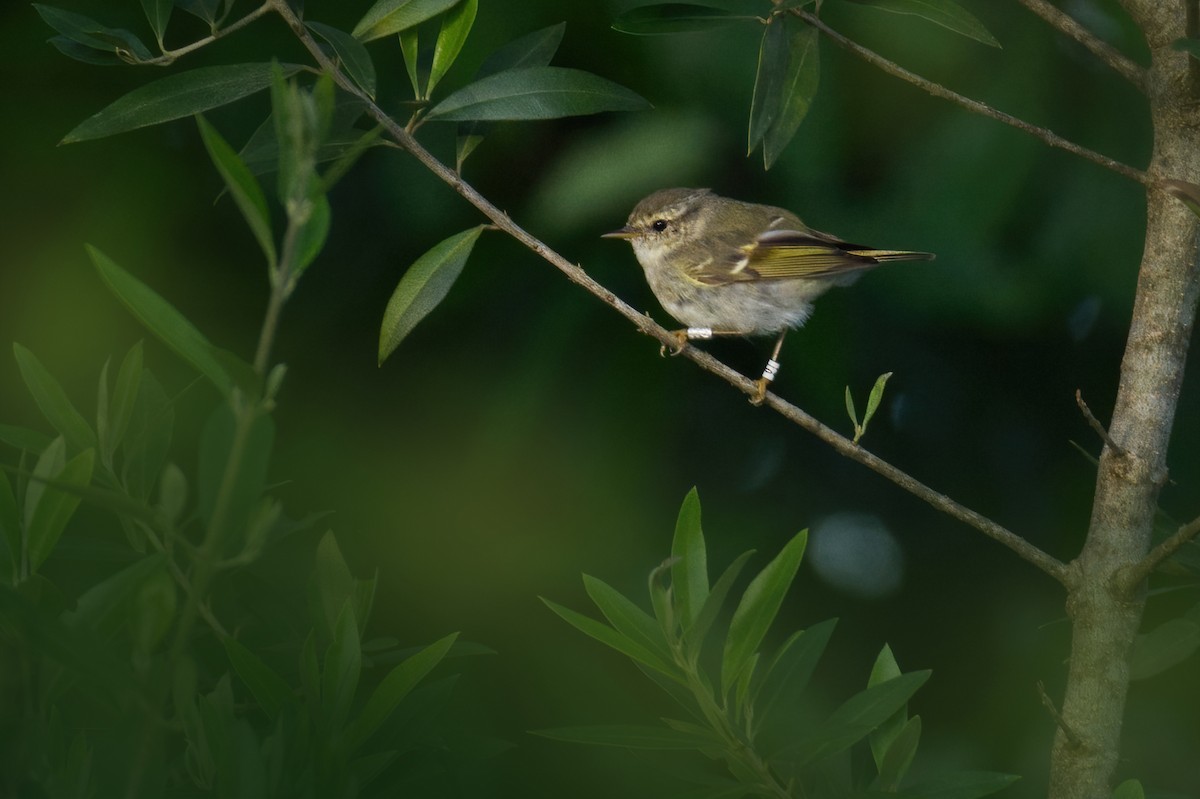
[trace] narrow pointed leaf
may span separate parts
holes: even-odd
[[[96,49],[79,43],[65,36],[60,35],[49,38],[48,42],[63,55],[80,62],[99,66],[120,66],[128,63],[120,58],[114,51]]]
[[[897,791],[910,766],[918,748],[921,731],[921,720],[918,715],[906,721],[889,744],[878,761],[878,776],[875,784],[878,789],[889,792]]]
[[[1200,186],[1186,181],[1172,179],[1160,182],[1163,190],[1175,197],[1185,204],[1195,215],[1200,216]],[[1192,42],[1196,43],[1196,52],[1189,50],[1193,57],[1200,58],[1200,41],[1192,40],[1179,40]]]
[[[858,3],[893,13],[917,16],[959,34],[993,47],[1001,47],[999,43],[977,18],[952,0],[851,0]]]
[[[754,17],[734,15],[726,9],[691,3],[665,3],[637,6],[622,13],[612,22],[612,28],[617,31],[635,35],[660,35],[709,30],[741,20],[752,20]]]
[[[300,228],[296,236],[296,258],[292,273],[292,281],[297,280],[323,250],[331,225],[331,208],[326,196],[322,193],[313,198],[311,214]]]
[[[903,706],[871,733],[869,743],[877,768],[882,769],[883,759],[892,742],[907,722],[907,706]],[[868,687],[877,685],[899,676],[901,672],[889,645],[885,644],[874,663],[868,682]]]
[[[396,33],[412,27],[454,6],[460,0],[377,0],[355,27],[352,35],[361,41],[366,42]]]
[[[773,16],[765,28],[760,44],[754,88],[752,95],[748,134],[747,155],[753,153],[761,143],[767,131],[779,115],[783,78],[787,63],[787,39],[782,16]]]
[[[1146,679],[1158,674],[1190,657],[1200,646],[1200,625],[1190,618],[1176,618],[1167,621],[1147,633],[1138,635],[1134,642],[1130,658],[1130,680]]]
[[[158,294],[124,270],[99,250],[89,245],[87,249],[102,279],[109,288],[143,325],[212,382],[224,394],[230,390],[233,381],[219,357],[218,352],[192,324]]]
[[[765,132],[763,138],[764,169],[770,169],[795,134],[810,108],[819,84],[818,30],[789,15],[785,15],[780,21],[781,28],[786,29],[787,47],[786,67],[780,83],[777,116]]]
[[[693,658],[697,656],[712,625],[721,611],[727,596],[745,564],[756,551],[750,550],[743,553],[731,563],[712,587],[692,624],[683,630],[683,636],[688,648],[689,653]]]
[[[651,750],[691,750],[714,745],[711,738],[697,735],[691,732],[662,727],[631,725],[598,725],[532,730],[533,734],[557,740],[578,743]]]
[[[62,387],[31,351],[14,342],[13,349],[22,378],[41,412],[52,426],[65,437],[74,449],[79,450],[96,447],[97,442],[96,435],[83,417],[70,401]]]
[[[693,624],[707,598],[709,590],[706,550],[701,524],[701,509],[697,489],[693,487],[685,497],[678,516],[672,546],[672,556],[677,559],[671,569],[671,582],[673,594],[681,623],[685,630]]]
[[[404,699],[423,678],[446,656],[457,637],[458,633],[453,633],[422,649],[393,668],[371,695],[362,711],[351,726],[347,736],[351,748],[356,748],[367,741],[390,716]]]
[[[111,463],[112,457],[128,430],[139,388],[143,369],[143,346],[140,341],[127,352],[119,368],[109,408],[108,427],[108,445],[110,449],[106,454],[106,463]]]
[[[892,376],[893,372],[887,372],[878,377],[870,393],[864,414],[863,425],[864,433],[868,424],[877,410],[881,402],[887,380]]]
[[[116,55],[124,62],[134,63],[152,58],[152,54],[136,35],[127,30],[110,28],[99,23],[85,16],[54,7],[40,4],[33,4],[35,9],[45,22],[68,39],[86,47]]]
[[[781,645],[773,660],[765,669],[763,679],[754,697],[756,708],[756,723],[760,726],[770,724],[778,714],[786,715],[794,712],[799,697],[806,687],[826,647],[838,620],[830,619],[795,633]]]
[[[47,486],[41,497],[28,528],[28,552],[31,569],[36,571],[51,553],[80,502],[80,496],[62,489]],[[94,462],[95,450],[87,449],[67,462],[60,473],[54,475],[56,480],[71,485],[86,486],[90,483]]]
[[[274,721],[278,716],[281,709],[292,700],[292,689],[285,680],[254,653],[232,637],[227,637],[224,641],[225,651],[232,666],[270,720]]]
[[[59,435],[39,455],[33,469],[31,478],[26,484],[23,500],[23,514],[25,528],[28,529],[32,524],[33,517],[45,492],[49,486],[51,480],[61,473],[66,463],[66,452],[65,439]]]
[[[603,581],[585,574],[583,580],[587,593],[613,627],[631,640],[666,658],[668,654],[666,641],[660,628],[653,618],[631,601]]]
[[[427,96],[431,94],[457,58],[474,23],[478,8],[478,0],[464,0],[443,16],[439,33],[435,46],[431,68],[426,91]]]
[[[258,182],[243,161],[219,133],[207,121],[202,115],[197,115],[196,119],[207,151],[267,259],[269,268],[273,268],[277,262],[276,248],[264,192]]]
[[[324,658],[321,689],[323,710],[331,730],[339,730],[345,722],[349,714],[361,671],[361,648],[356,619],[352,600],[347,600],[340,613],[334,631],[334,636]]]
[[[306,26],[326,41],[331,47],[348,75],[369,97],[374,98],[376,94],[376,72],[368,51],[359,40],[347,33],[334,27],[313,21],[306,21]]]
[[[387,305],[380,331],[378,360],[381,364],[399,345],[415,326],[443,300],[462,270],[470,253],[484,226],[478,226],[444,240],[420,257],[401,279]]]
[[[990,772],[959,772],[942,775],[905,788],[904,795],[918,797],[922,799],[975,799],[993,794],[1002,790],[1020,779],[1018,775],[1013,775]]]
[[[676,681],[681,681],[677,671],[662,658],[644,646],[633,641],[613,628],[555,603],[542,597],[543,602],[554,612],[574,627],[590,637],[612,648],[638,662]]]
[[[19,426],[0,424],[0,441],[20,450],[32,453],[40,453],[50,444],[51,438],[42,433]]]
[[[726,692],[749,662],[773,621],[797,571],[807,543],[807,531],[801,531],[788,542],[777,556],[755,577],[747,588],[732,618],[723,653],[721,675],[722,695]]]
[[[511,120],[538,120],[585,115],[609,111],[632,111],[651,107],[647,101],[632,91],[596,75],[579,70],[546,66],[507,70],[481,79],[454,92],[431,110],[425,118],[430,121]]]
[[[140,0],[148,21],[155,34],[156,40],[161,44],[170,19],[174,4],[173,0]]]
[[[859,428],[859,424],[856,411],[849,386],[845,386],[845,404],[848,415],[852,423],[856,430]]]
[[[512,69],[547,66],[557,51],[565,31],[565,23],[559,23],[522,36],[500,47],[484,60],[476,74],[480,78]]]
[[[71,143],[108,136],[185,117],[230,103],[269,87],[272,80],[272,63],[250,63],[202,67],[164,77],[138,88],[118,99],[76,127],[63,138],[62,143]],[[300,67],[293,65],[282,65],[285,75],[294,74]]]
[[[419,38],[417,28],[413,27],[404,30],[399,33],[399,42],[405,67],[413,89],[414,98],[419,100],[424,98],[424,93],[421,86],[420,75],[418,64],[419,52]]]

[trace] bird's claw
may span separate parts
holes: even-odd
[[[761,406],[765,400],[767,388],[771,381],[766,378],[761,378],[755,381],[755,390],[749,399],[750,403],[755,406]]]
[[[675,345],[662,344],[660,347],[660,357],[664,357],[669,353],[673,357],[679,355],[687,345],[688,339],[688,335],[686,330],[680,330],[676,331],[671,331],[670,334],[675,340]]]

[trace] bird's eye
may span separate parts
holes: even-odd
[[[667,220],[662,219],[658,219],[653,222],[651,226],[653,230],[657,232],[661,232],[665,230],[668,226]]]

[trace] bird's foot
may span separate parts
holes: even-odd
[[[764,402],[768,386],[774,379],[780,367],[779,362],[774,359],[770,359],[765,367],[762,375],[759,379],[755,381],[755,390],[749,400],[752,405],[759,406]]]
[[[689,339],[689,330],[682,330],[670,331],[670,334],[675,341],[673,345],[663,344],[660,348],[660,357],[665,357],[669,353],[672,357],[680,354],[686,346]]]

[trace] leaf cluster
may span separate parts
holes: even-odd
[[[905,779],[920,742],[921,718],[907,715],[907,702],[929,677],[930,671],[902,673],[887,645],[877,656],[865,688],[824,717],[817,717],[804,693],[833,632],[835,619],[793,632],[774,648],[763,644],[799,568],[807,540],[806,530],[799,533],[745,586],[726,625],[723,611],[751,551],[736,558],[710,585],[698,494],[693,488],[682,504],[669,558],[649,574],[650,613],[597,578],[584,575],[585,589],[605,619],[604,623],[543,598],[548,607],[576,629],[628,657],[686,712],[683,718],[663,718],[661,726],[630,725],[573,727],[538,730],[540,735],[567,741],[638,749],[694,751],[724,770],[689,769],[690,780],[702,784],[703,796],[934,796],[970,799],[998,791],[1016,779],[1008,775],[978,772],[946,774],[924,783],[907,785]],[[868,746],[871,758],[851,758],[852,749]]]

